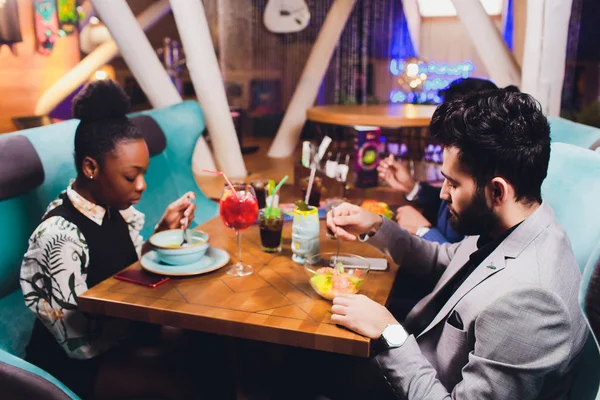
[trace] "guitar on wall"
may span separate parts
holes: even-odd
[[[265,27],[270,31],[274,33],[289,33],[298,32],[304,29],[308,26],[311,17],[308,6],[304,0],[268,0],[264,11],[263,20]]]

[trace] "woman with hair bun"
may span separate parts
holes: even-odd
[[[136,261],[147,248],[140,233],[144,223],[144,215],[134,208],[146,188],[144,176],[149,164],[149,152],[142,134],[126,116],[130,109],[129,99],[121,87],[113,81],[103,80],[89,83],[74,99],[73,113],[80,121],[75,134],[74,153],[77,176],[48,208],[39,225],[31,236],[21,269],[21,284],[26,304],[37,317],[27,351],[27,359],[52,374],[81,396],[89,398],[97,376],[105,359],[112,356],[127,339],[132,337],[132,325],[124,320],[93,316],[84,313],[78,309],[78,295]],[[194,193],[190,192],[168,206],[155,231],[180,228],[195,216]]]

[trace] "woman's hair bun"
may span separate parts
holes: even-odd
[[[88,83],[75,97],[73,101],[73,117],[79,119],[83,122],[91,122],[104,119],[124,117],[130,110],[130,99],[119,84],[112,80],[107,79],[105,80],[99,80]]]

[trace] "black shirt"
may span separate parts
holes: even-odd
[[[477,250],[470,255],[469,259],[441,289],[423,311],[423,317],[418,320],[414,320],[405,326],[406,330],[416,336],[422,332],[430,323],[473,271],[520,225],[520,223],[502,233],[501,235],[494,239],[486,235],[481,235],[477,242]]]

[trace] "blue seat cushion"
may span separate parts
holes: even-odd
[[[563,143],[553,143],[547,177],[542,186],[542,198],[551,205],[554,210],[557,221],[562,225],[569,237],[579,267],[582,272],[595,246],[600,242],[600,229],[598,229],[598,220],[600,213],[598,207],[598,200],[600,196],[600,186],[598,182],[600,175],[600,157],[597,153],[587,149]]]
[[[550,117],[548,118],[551,128],[551,138],[553,142],[558,142],[571,144],[588,149],[595,147],[600,141],[600,129],[590,126],[578,123],[557,117]]]
[[[0,300],[0,349],[4,350],[23,359],[25,355],[25,349],[30,339],[35,319],[34,315],[25,305],[22,291],[19,289]]]
[[[47,372],[27,362],[20,358],[6,352],[0,350],[0,387],[2,391],[2,398],[15,399],[23,399],[74,400],[79,400],[79,397],[63,384]]]

